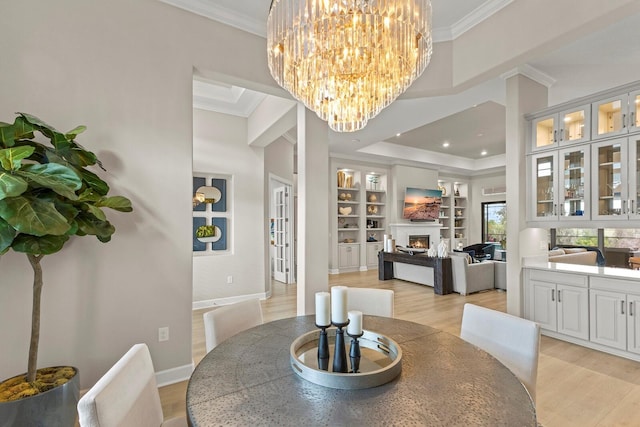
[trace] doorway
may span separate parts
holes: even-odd
[[[276,281],[287,284],[295,283],[294,242],[294,225],[292,184],[279,177],[271,176],[270,182],[271,193],[270,207],[271,205],[270,236],[271,248],[270,253],[272,277]]]

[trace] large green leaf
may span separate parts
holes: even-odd
[[[6,221],[0,219],[0,253],[2,253],[6,248],[10,247],[14,239],[16,232],[14,228],[9,225]]]
[[[26,165],[16,173],[27,179],[35,182],[41,186],[52,190],[64,197],[73,200],[77,200],[77,196],[74,192],[82,186],[81,180],[75,172],[66,166],[54,163],[48,163],[42,165],[34,164],[30,165]]]
[[[15,141],[26,138],[30,139],[34,137],[33,132],[33,128],[23,117],[19,116],[15,120],[14,124],[8,124],[4,123],[0,124],[0,141],[4,147],[11,147],[15,145]]]
[[[80,212],[76,218],[79,229],[77,234],[84,233],[82,234],[95,235],[103,238],[110,237],[115,231],[115,227],[110,222],[106,221],[100,220],[93,215],[84,212]]]
[[[32,197],[19,196],[0,200],[0,218],[3,219],[19,232],[36,236],[43,236],[48,234],[55,235],[63,235],[69,230],[70,226],[66,218],[57,211],[52,202],[42,200]]]
[[[0,166],[7,171],[11,171],[15,170],[20,169],[22,160],[31,156],[35,149],[34,147],[28,146],[19,146],[0,150]]]
[[[104,196],[101,196],[95,193],[91,188],[87,188],[79,195],[78,200],[78,201],[83,202],[94,202],[94,203],[101,199]]]
[[[106,207],[122,212],[130,212],[133,210],[131,202],[128,198],[121,196],[115,196],[111,197],[104,197],[96,202],[96,206],[102,207]]]
[[[70,142],[63,133],[59,132],[53,126],[49,125],[40,119],[32,115],[25,113],[17,113],[22,117],[30,124],[48,138],[56,150],[59,150],[67,148],[70,146]]]
[[[109,187],[107,183],[101,179],[95,174],[85,169],[81,169],[80,173],[84,182],[93,190],[99,195],[104,196],[108,193]]]
[[[14,240],[12,247],[16,252],[28,253],[38,255],[46,255],[55,253],[61,250],[65,243],[69,239],[68,235],[55,236],[51,235],[47,235],[39,237],[33,236],[31,235],[19,234]]]
[[[94,205],[86,203],[85,205],[90,213],[92,214],[98,219],[102,221],[106,221],[107,219],[105,213],[98,207]]]
[[[20,177],[11,174],[0,170],[0,200],[4,199],[8,197],[14,197],[18,196],[22,194],[28,189],[28,185],[26,181]]]
[[[73,140],[78,134],[82,133],[86,130],[86,126],[82,125],[81,125],[67,132],[65,135],[69,140]]]

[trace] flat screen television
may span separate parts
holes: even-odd
[[[414,221],[434,221],[438,219],[439,215],[440,206],[442,202],[442,191],[434,189],[423,189],[408,187],[405,190],[405,194],[403,210],[403,218]]]

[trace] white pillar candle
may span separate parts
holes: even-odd
[[[331,318],[333,323],[339,324],[343,324],[347,322],[347,287],[343,286],[335,286],[331,288]]]
[[[362,311],[349,311],[348,314],[349,323],[347,327],[347,333],[350,335],[360,335],[363,333],[362,322]]]
[[[331,315],[330,294],[327,292],[317,292],[315,295],[316,321],[316,325],[321,326],[329,326],[331,323]]]

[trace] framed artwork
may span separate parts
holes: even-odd
[[[222,254],[230,249],[229,223],[232,213],[228,209],[231,205],[227,203],[227,182],[231,182],[232,176],[204,173],[194,173],[192,186],[193,216],[193,227],[192,236],[194,253],[201,255],[209,255]]]
[[[202,217],[193,217],[193,234],[192,232],[193,240],[193,251],[198,252],[205,251],[207,247],[207,243],[200,240],[196,237],[196,233],[199,227],[206,225],[206,218]]]
[[[226,190],[226,179],[213,178],[211,186],[217,189],[220,193],[220,199],[211,205],[212,211],[215,212],[226,212],[227,209],[226,204],[227,191]]]
[[[206,204],[198,201],[199,189],[206,186],[206,179],[203,177],[197,177],[193,176],[193,211],[202,212],[206,211]]]
[[[223,251],[227,249],[227,218],[218,218],[214,217],[212,220],[212,225],[215,226],[216,234],[216,240],[210,244],[213,246],[210,248],[214,251]]]

